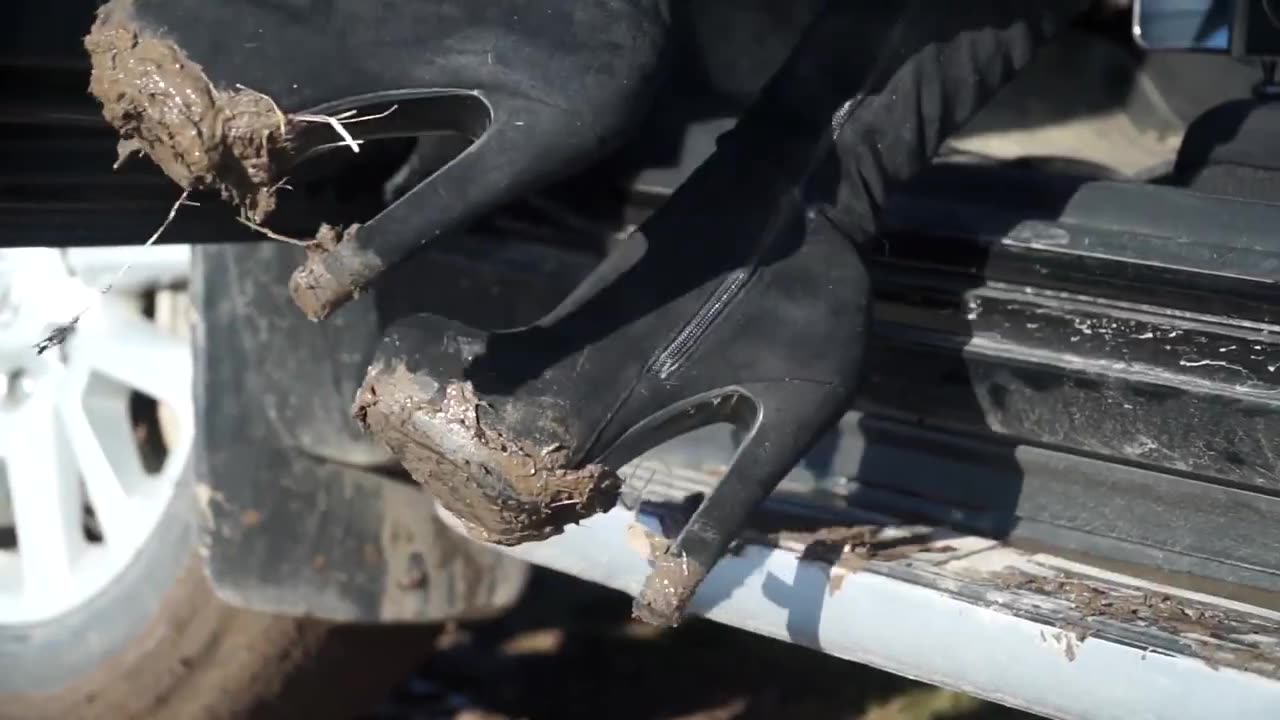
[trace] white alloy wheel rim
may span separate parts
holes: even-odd
[[[174,313],[174,300],[186,297],[161,288],[185,287],[190,267],[190,249],[184,245],[146,248],[0,249],[0,627],[44,622],[73,611],[96,596],[129,566],[163,518],[193,447],[192,361],[185,309]],[[32,344],[91,304],[65,345],[37,356]],[[106,296],[98,292],[126,262],[133,265]],[[145,297],[155,297],[153,318],[143,312]]]

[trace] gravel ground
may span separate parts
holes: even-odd
[[[670,632],[629,621],[629,597],[549,572],[538,573],[522,606],[497,622],[447,628],[420,672],[406,681],[386,704],[357,720],[513,720],[517,719],[718,720],[797,718],[809,720],[1031,720],[1033,716],[912,681],[859,664],[847,662],[709,622],[694,621]]]

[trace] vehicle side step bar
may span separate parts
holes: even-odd
[[[990,540],[940,535],[929,539],[910,557],[885,561],[860,556],[857,547],[837,545],[833,558],[810,550],[824,542],[799,536],[747,542],[717,565],[693,601],[693,611],[720,622],[1054,718],[1129,719],[1137,717],[1228,718],[1235,720],[1271,720],[1280,704],[1280,615],[1253,607],[1187,593],[1035,554],[1004,548]],[[665,541],[660,514],[619,508],[566,530],[562,536],[505,550],[514,556],[632,594],[642,586],[655,546]],[[662,471],[663,462],[637,469],[637,475]],[[893,536],[895,528],[887,525],[880,531]]]

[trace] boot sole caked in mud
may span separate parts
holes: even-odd
[[[443,387],[414,376],[403,366],[371,369],[356,398],[352,414],[361,426],[390,447],[412,477],[431,491],[442,508],[457,517],[472,536],[481,541],[508,546],[547,539],[561,533],[564,527],[613,508],[623,483],[616,474],[598,463],[574,469],[565,466],[565,455],[561,447],[528,448],[507,438],[485,419],[486,410],[467,381],[452,382]]]

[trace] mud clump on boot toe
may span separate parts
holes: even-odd
[[[372,369],[358,394],[352,413],[363,428],[388,445],[411,475],[431,491],[440,505],[461,520],[478,540],[509,546],[546,539],[562,532],[564,527],[611,508],[617,500],[622,482],[616,474],[599,464],[567,469],[564,453],[555,448],[530,448],[505,436],[483,418],[482,405],[468,382],[454,382],[441,389],[423,387],[405,367]]]
[[[201,67],[172,42],[141,29],[134,19],[132,0],[114,0],[101,8],[84,43],[91,60],[90,92],[102,103],[104,117],[120,133],[120,161],[135,152],[144,152],[177,184],[186,190],[215,189],[239,207],[246,218],[260,224],[274,208],[278,180],[272,171],[289,142],[290,122],[271,98],[247,88],[218,89],[212,84]]]

